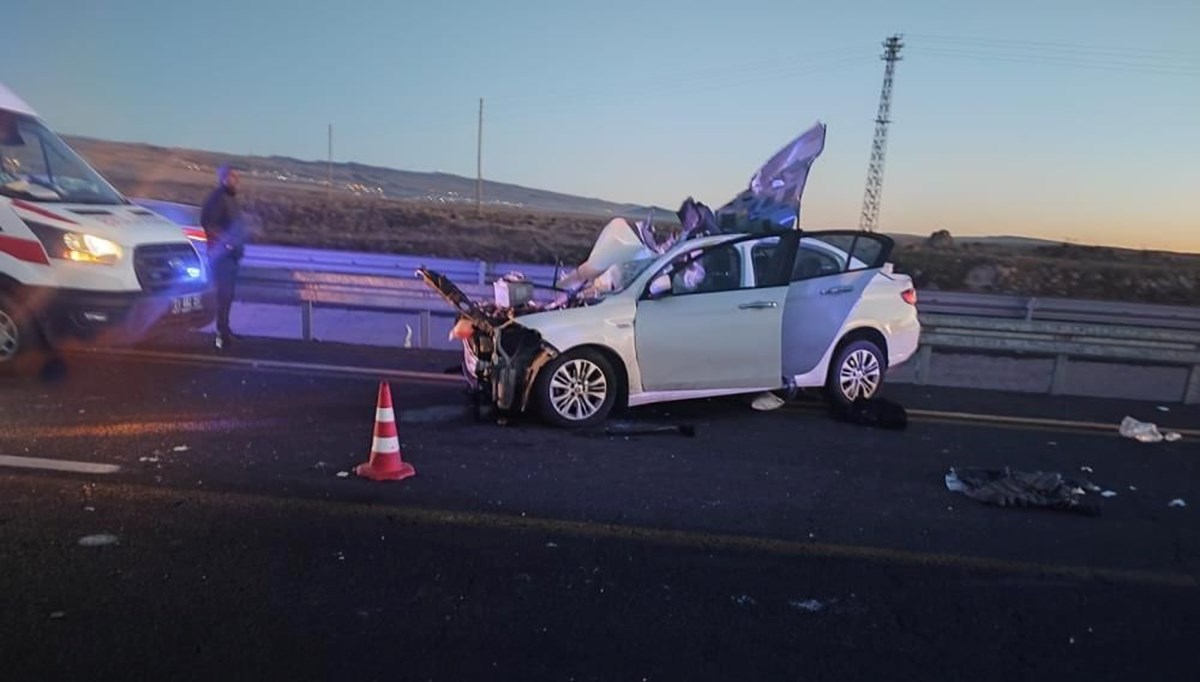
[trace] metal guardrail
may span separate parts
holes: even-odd
[[[1200,403],[1200,308],[940,292],[922,293],[918,305],[923,327],[921,348],[916,361],[916,382],[926,382],[935,349],[1054,357],[1051,393],[1062,392],[1071,359],[1093,359],[1140,364],[1158,364],[1188,367],[1190,372],[1182,400]],[[301,305],[302,337],[311,340],[314,310],[318,307],[417,313],[419,347],[429,347],[433,317],[453,317],[455,313],[439,296],[410,275],[421,264],[444,270],[471,297],[486,298],[492,295],[490,281],[514,269],[523,272],[537,283],[549,284],[553,277],[553,267],[512,264],[489,265],[473,262],[364,254],[343,254],[282,247],[256,247],[248,251],[239,288],[241,300],[266,303],[285,303]]]
[[[1171,365],[1189,368],[1180,400],[1185,403],[1200,403],[1200,332],[1157,327],[1060,321],[1020,320],[929,313],[921,311],[922,325],[921,345],[915,363],[915,382],[921,384],[926,383],[935,349],[1050,357],[1054,360],[1049,390],[1050,394],[1063,394],[1069,365],[1072,360],[1094,360],[1140,364]]]
[[[1182,399],[1188,403],[1200,403],[1200,307],[1176,306],[921,290],[918,307],[923,326],[921,347],[916,362],[916,382],[926,382],[935,349],[1055,358],[1050,393],[1062,392],[1070,359],[1087,359],[1190,367]],[[248,247],[239,285],[240,301],[300,305],[303,339],[312,340],[314,309],[324,307],[417,314],[419,347],[430,347],[433,317],[453,317],[456,313],[412,274],[422,264],[449,276],[470,297],[486,298],[492,296],[491,282],[511,271],[519,271],[536,284],[551,285],[556,270],[553,266],[334,251],[253,244]],[[147,202],[155,210],[171,206],[165,202]]]

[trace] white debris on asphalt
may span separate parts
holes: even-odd
[[[807,599],[809,600],[797,601],[790,601],[789,605],[796,609],[814,613],[821,611],[825,607],[819,600],[813,599]]]
[[[1159,406],[1158,405],[1157,410],[1161,412],[1170,412],[1170,408],[1165,406]]]
[[[1138,490],[1136,486],[1132,486],[1132,485],[1127,488],[1131,491],[1136,491]]]
[[[552,542],[547,542],[544,547],[551,548],[557,548],[558,546],[556,543]]]
[[[49,618],[54,620],[63,619],[65,616],[65,611],[54,611],[49,614]]]
[[[1094,469],[1092,467],[1088,466],[1083,466],[1079,469],[1083,472],[1088,473],[1094,473]]]
[[[335,475],[340,478],[345,478],[349,477],[350,473],[347,471],[340,471]]]
[[[109,534],[95,534],[82,537],[78,540],[78,545],[86,547],[95,547],[119,544],[119,540],[115,535]]]
[[[741,606],[755,605],[757,603],[755,599],[747,595],[731,596],[731,600],[738,605]]]
[[[139,458],[139,462],[150,463],[158,463],[160,460],[160,458],[156,456],[150,457],[146,457],[144,456]]]
[[[1182,435],[1177,432],[1168,432],[1162,435],[1166,442],[1176,442],[1182,439]]]
[[[175,452],[185,452],[189,450],[189,446],[185,445],[181,445],[171,448]]]
[[[1177,498],[1170,501],[1168,505],[1170,507],[1186,507],[1187,503],[1182,499]]]
[[[1110,490],[1106,490],[1101,493],[1101,497],[1109,498],[1117,496],[1117,492]]]
[[[777,409],[785,404],[785,401],[774,394],[769,392],[764,392],[755,398],[751,404],[753,409],[760,411],[769,411]]]
[[[1119,425],[1119,432],[1121,436],[1134,439],[1144,443],[1156,443],[1164,441],[1173,442],[1181,439],[1181,435],[1175,432],[1161,433],[1156,424],[1137,420],[1127,415]]]

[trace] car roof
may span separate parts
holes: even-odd
[[[19,97],[2,83],[0,83],[0,109],[28,115],[36,117],[37,114],[30,105]]]

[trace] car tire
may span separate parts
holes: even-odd
[[[569,428],[589,427],[602,422],[608,417],[616,402],[618,393],[617,375],[610,361],[601,353],[589,350],[573,350],[559,356],[543,367],[536,378],[534,387],[536,406],[542,418],[554,426]]]
[[[867,339],[859,339],[846,344],[838,350],[830,367],[825,390],[827,400],[835,407],[848,407],[859,397],[868,398],[877,395],[882,387],[887,367],[886,358],[877,344]]]
[[[29,361],[41,344],[30,314],[27,309],[20,305],[12,296],[0,293],[0,375],[16,375],[28,368]]]

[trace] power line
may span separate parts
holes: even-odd
[[[1192,51],[1158,48],[1147,48],[1132,46],[1116,46],[1109,44],[1101,45],[1015,39],[957,36],[946,36],[926,34],[909,34],[908,38],[920,44],[928,43],[932,44],[941,43],[957,45],[1049,51],[1118,56],[1150,59],[1177,60],[1181,57],[1200,57],[1196,52]]]
[[[740,75],[730,79],[699,81],[679,81],[652,89],[593,92],[590,96],[573,98],[548,105],[510,108],[494,112],[490,120],[508,120],[529,118],[533,116],[576,110],[581,106],[597,109],[612,106],[630,107],[632,100],[643,101],[657,97],[672,96],[703,87],[705,91],[722,90],[734,90],[745,86],[816,73],[829,73],[842,69],[874,62],[877,56],[859,55],[827,63],[788,67]],[[704,98],[697,98],[702,103]]]
[[[703,69],[696,69],[680,72],[660,72],[656,74],[643,73],[633,77],[627,87],[639,88],[654,87],[660,83],[672,84],[684,81],[701,83],[724,76],[739,76],[749,73],[769,72],[773,70],[797,68],[797,61],[802,65],[850,57],[863,56],[870,54],[868,45],[858,45],[784,55],[738,63],[727,63]],[[561,99],[578,95],[592,95],[596,93],[595,85],[584,85],[574,88],[518,94],[501,94],[488,96],[493,103],[514,104],[531,100]]]
[[[1168,65],[1143,64],[1105,59],[1092,59],[1062,55],[1050,55],[1014,52],[1008,53],[980,50],[959,49],[936,47],[923,47],[918,45],[911,48],[912,54],[930,56],[1049,66],[1062,66],[1088,69],[1160,75],[1193,77],[1200,76],[1200,65],[1195,69],[1172,67]]]

